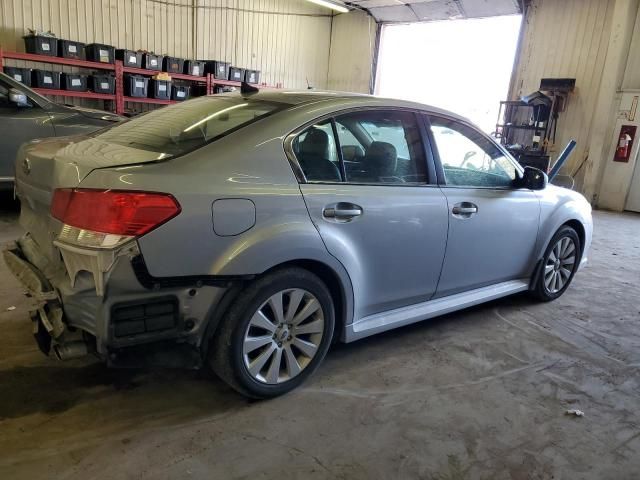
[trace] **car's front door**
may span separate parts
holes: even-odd
[[[517,187],[518,170],[515,163],[506,155],[485,135],[466,123],[438,116],[429,116],[435,156],[441,177],[441,187],[447,199],[449,214],[449,232],[444,263],[436,296],[440,297],[506,281],[527,278],[532,272],[535,246],[538,232],[540,205],[537,195],[531,190]]]
[[[28,106],[19,107],[9,101],[9,92],[12,86],[0,79],[0,182],[12,182],[14,175],[14,163],[17,151],[20,145],[30,139],[55,136],[55,131],[48,113],[30,98]]]
[[[435,293],[444,255],[447,232],[447,203],[441,191],[428,175],[427,151],[422,144],[419,118],[414,112],[393,110],[367,110],[342,114],[308,127],[293,140],[291,148],[304,175],[301,187],[310,215],[330,253],[342,263],[349,273],[354,287],[355,319],[428,300]],[[345,151],[356,150],[360,153],[345,160]]]

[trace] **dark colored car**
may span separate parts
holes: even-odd
[[[2,134],[0,138],[0,190],[12,189],[14,184],[14,162],[19,146],[23,143],[37,138],[50,137],[56,137],[88,133],[120,121],[125,118],[110,112],[63,105],[54,103],[0,71],[0,130]]]

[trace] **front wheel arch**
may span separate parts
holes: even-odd
[[[537,257],[534,269],[529,284],[529,290],[533,290],[536,284],[542,268],[542,263],[544,255],[550,243],[558,232],[563,228],[567,226],[573,228],[576,232],[580,241],[580,259],[583,256],[585,247],[586,232],[583,223],[576,219],[572,219],[566,221],[557,227],[550,236],[542,247]]]
[[[584,248],[583,242],[578,231],[568,222],[559,227],[554,233],[547,243],[540,259],[536,264],[535,273],[531,279],[529,287],[529,293],[538,300],[545,301],[549,301],[557,298],[562,295],[571,282],[580,265]],[[545,294],[542,291],[541,277],[544,269],[547,255],[551,247],[558,242],[558,236],[564,234],[574,237],[574,243],[577,243],[577,249],[574,268],[566,284],[557,295]]]

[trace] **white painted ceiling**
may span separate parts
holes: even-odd
[[[378,22],[415,22],[445,20],[488,17],[504,15],[521,14],[520,4],[522,0],[350,0],[345,3],[364,8],[368,10]]]

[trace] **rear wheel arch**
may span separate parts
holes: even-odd
[[[334,306],[335,325],[333,342],[338,341],[343,333],[348,317],[348,306],[346,289],[338,273],[330,266],[320,261],[307,259],[301,259],[286,262],[273,267],[263,274],[267,274],[278,269],[290,267],[298,267],[306,270],[318,276],[323,282],[330,292]]]
[[[349,307],[351,303],[347,297],[350,287],[345,286],[339,274],[330,266],[318,260],[304,259],[297,259],[277,264],[250,280],[235,282],[224,295],[219,303],[212,307],[208,315],[207,326],[201,342],[201,349],[202,359],[206,358],[210,344],[217,331],[222,319],[240,293],[253,282],[275,271],[291,267],[297,267],[308,271],[319,277],[330,292],[334,305],[335,327],[332,342],[339,342],[349,318]]]
[[[283,394],[297,387],[313,374],[322,362],[332,342],[335,323],[335,310],[329,289],[316,273],[298,266],[288,265],[282,268],[274,268],[256,278],[243,289],[223,317],[211,342],[211,348],[205,360],[216,375],[237,391],[251,398],[269,398]],[[290,311],[293,304],[297,311]]]

